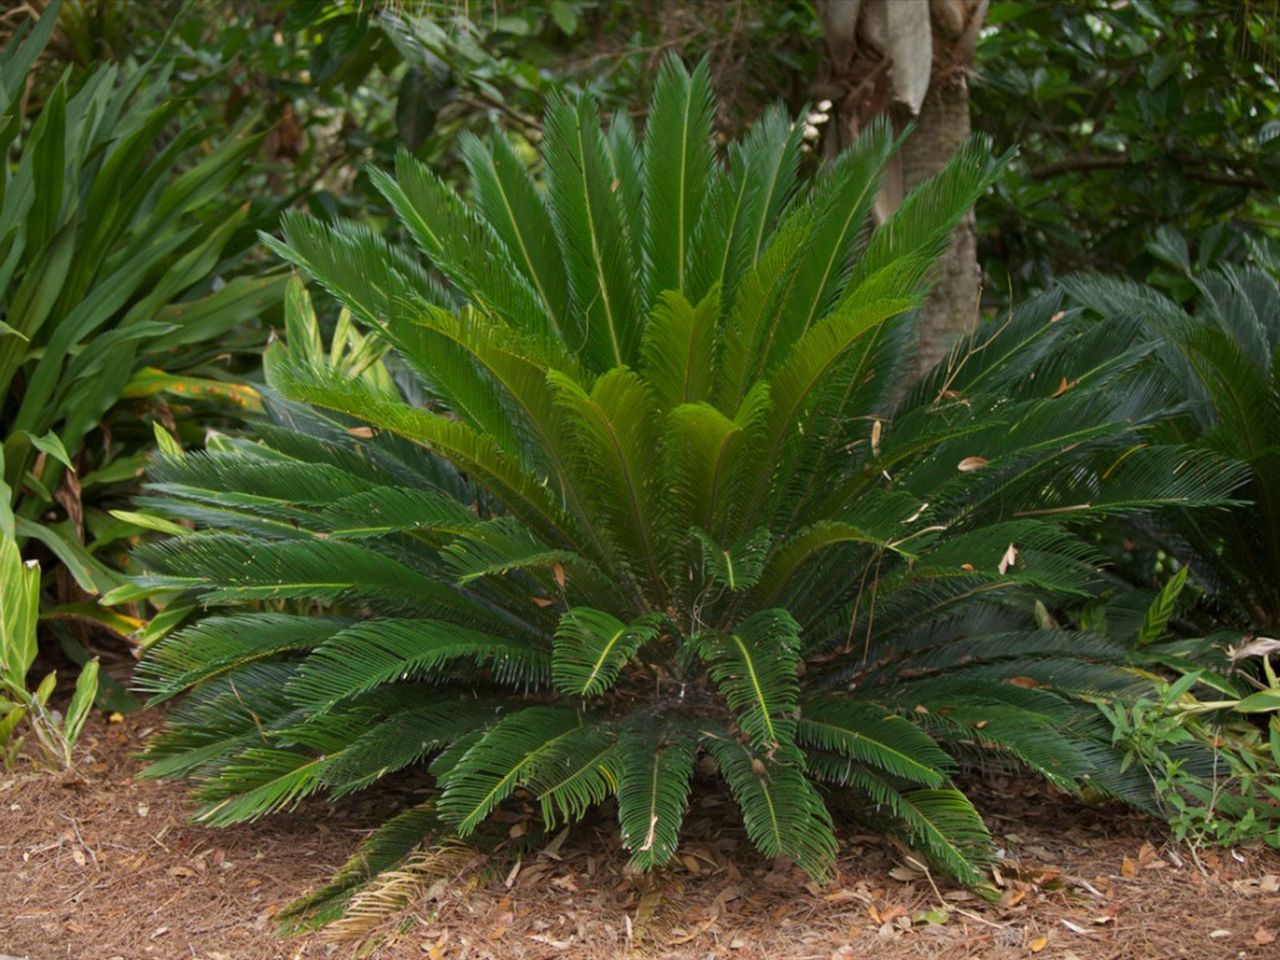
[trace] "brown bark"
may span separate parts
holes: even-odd
[[[987,0],[827,0],[820,6],[828,40],[828,57],[817,90],[819,97],[832,100],[836,114],[825,147],[828,157],[844,147],[874,115],[887,111],[899,132],[913,122],[916,128],[888,169],[876,212],[881,219],[893,211],[912,188],[939,171],[970,134],[968,78],[978,34],[986,12]],[[932,278],[933,286],[918,325],[917,373],[942,359],[955,342],[977,324],[980,286],[974,218],[971,212],[956,230]]]

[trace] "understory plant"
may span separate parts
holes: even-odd
[[[32,80],[38,57],[49,42],[63,4],[57,0],[34,22],[25,19],[0,53],[0,402],[0,536],[17,540],[29,557],[40,544],[75,582],[62,587],[64,604],[46,604],[45,616],[88,620],[126,634],[142,624],[83,600],[123,584],[113,562],[121,544],[147,530],[146,517],[111,514],[135,488],[154,434],[144,406],[162,396],[180,399],[164,411],[211,399],[232,412],[256,404],[256,394],[244,385],[221,380],[213,359],[237,348],[230,331],[259,315],[283,293],[284,275],[221,277],[238,230],[242,233],[249,206],[225,196],[261,137],[219,134],[174,90],[173,68],[151,60],[126,71],[102,64],[80,76],[67,69],[46,89]]]
[[[1158,512],[1131,535],[1143,560],[1156,551],[1190,568],[1192,585],[1200,599],[1194,622],[1206,632],[1218,628],[1235,633],[1230,642],[1280,630],[1280,491],[1274,481],[1280,464],[1280,284],[1264,268],[1226,266],[1202,273],[1192,268],[1185,246],[1166,236],[1164,259],[1177,264],[1197,295],[1187,309],[1151,287],[1108,275],[1082,275],[1063,282],[1071,298],[1108,323],[1142,324],[1161,345],[1157,356],[1166,376],[1167,399],[1177,413],[1160,426],[1152,439],[1198,447],[1238,461],[1245,471],[1232,508],[1212,511],[1175,510]],[[1150,577],[1150,566],[1137,577]]]
[[[1098,572],[1081,530],[1116,512],[1217,503],[1239,478],[1213,453],[1142,441],[1161,413],[1148,345],[1129,328],[1091,323],[1049,295],[982,329],[947,363],[907,390],[914,312],[950,231],[999,169],[988,143],[976,139],[875,229],[869,215],[896,138],[880,123],[811,180],[800,175],[802,127],[775,110],[718,158],[706,66],[689,74],[674,57],[662,67],[642,143],[624,113],[603,128],[589,97],[554,102],[545,117],[540,184],[503,136],[465,140],[469,203],[407,154],[374,178],[417,248],[391,248],[365,227],[290,214],[271,246],[327,289],[386,354],[352,372],[315,348],[275,348],[268,364],[267,418],[247,437],[156,462],[143,505],[195,523],[197,530],[139,549],[140,587],[188,591],[214,610],[155,646],[140,667],[141,684],[160,701],[190,690],[150,746],[150,775],[194,777],[204,823],[250,820],[321,791],[340,797],[405,767],[425,766],[435,791],[379,829],[331,884],[296,909],[321,914],[425,840],[470,836],[516,795],[537,804],[548,826],[571,823],[611,797],[635,867],[656,867],[673,857],[696,768],[714,768],[738,803],[748,836],[766,856],[785,854],[818,879],[829,874],[838,848],[830,806],[838,800],[894,830],[965,883],[979,883],[994,852],[986,827],[956,779],[964,768],[1026,766],[1067,791],[1081,784],[1149,804],[1150,781],[1126,770],[1092,701],[1135,689],[1124,642],[1036,626],[1035,598],[1085,593]]]
[[[96,660],[89,661],[78,674],[74,692],[64,714],[59,714],[49,703],[57,682],[57,674],[51,671],[32,689],[27,680],[37,654],[37,622],[39,605],[40,569],[34,561],[23,562],[14,540],[0,537],[0,755],[6,767],[11,767],[26,737],[19,731],[26,729],[33,734],[38,754],[42,759],[71,766],[72,750],[93,705],[98,684],[99,666]]]

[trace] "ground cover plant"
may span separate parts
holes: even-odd
[[[797,176],[803,128],[775,110],[717,158],[706,67],[688,73],[674,57],[663,65],[642,141],[625,114],[602,126],[590,97],[556,100],[544,119],[542,188],[502,137],[465,141],[470,204],[406,153],[374,179],[417,247],[391,248],[365,227],[292,213],[270,245],[327,289],[387,352],[349,364],[291,340],[268,359],[267,419],[253,436],[158,460],[142,503],[200,528],[138,550],[140,588],[181,591],[216,610],[156,645],[141,666],[141,684],[160,701],[190,690],[152,744],[150,775],[194,777],[204,822],[225,825],[289,806],[320,790],[339,797],[403,768],[427,763],[438,793],[389,821],[300,913],[323,912],[424,840],[471,836],[514,793],[536,799],[548,826],[573,821],[612,796],[634,866],[660,866],[674,855],[695,765],[717,769],[740,807],[748,836],[765,855],[786,854],[817,879],[834,863],[836,802],[888,826],[965,883],[979,884],[995,849],[957,777],[965,767],[1023,765],[1068,791],[1080,786],[1151,806],[1150,780],[1122,764],[1093,702],[1136,690],[1124,641],[1047,626],[1035,599],[1087,593],[1099,561],[1080,533],[1114,513],[1221,503],[1240,474],[1217,453],[1146,441],[1165,395],[1138,326],[1096,323],[1049,294],[982,330],[949,361],[907,389],[913,314],[950,230],[1000,170],[988,143],[977,138],[874,230],[869,215],[895,137],[877,122],[812,182]]]

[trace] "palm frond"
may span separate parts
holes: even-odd
[[[627,625],[607,612],[584,607],[575,607],[562,616],[556,629],[552,663],[552,674],[556,687],[566,693],[589,697],[600,695],[613,685],[622,669],[644,645],[656,639],[660,631],[657,615],[647,615]]]
[[[712,736],[706,741],[741,810],[747,833],[753,844],[767,857],[786,855],[818,882],[825,880],[833,869],[837,847],[832,819],[820,795],[801,769],[764,755],[757,755],[739,742]]]

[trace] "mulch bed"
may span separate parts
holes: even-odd
[[[276,935],[275,911],[327,879],[360,839],[398,800],[384,791],[334,806],[321,800],[263,822],[216,830],[187,823],[192,808],[180,785],[135,781],[135,753],[157,716],[143,712],[114,725],[96,718],[81,743],[81,764],[66,773],[20,770],[0,776],[0,955],[37,960],[348,958],[571,958],[636,957],[853,960],[857,958],[1059,958],[1063,959],[1280,958],[1280,853],[1258,849],[1192,852],[1167,841],[1152,823],[1114,807],[1088,807],[1020,781],[987,783],[990,825],[1005,855],[998,874],[1004,896],[995,904],[906,866],[905,853],[876,836],[846,831],[836,882],[819,890],[786,862],[768,863],[752,853],[724,797],[701,793],[687,819],[679,863],[654,877],[630,874],[618,849],[616,827],[603,815],[522,854],[520,838],[449,884],[415,877],[383,890],[388,907],[362,924],[283,939]],[[518,839],[529,823],[518,810],[510,816],[510,833]]]

